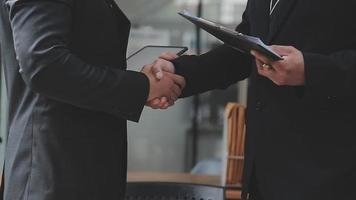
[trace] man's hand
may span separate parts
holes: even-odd
[[[173,64],[170,61],[175,59],[179,57],[175,54],[168,52],[165,53],[161,54],[159,59],[156,60],[153,64],[151,71],[158,80],[162,79],[164,76],[164,72],[175,73],[175,69]],[[175,102],[168,99],[167,97],[163,96],[164,97],[157,98],[152,100],[148,102],[147,103],[146,105],[154,109],[166,109],[171,106],[174,105]],[[181,89],[184,89],[185,85],[184,83],[184,87]]]
[[[152,64],[154,64],[152,68],[152,73],[154,73],[157,79],[161,79],[163,76],[163,71],[171,73],[175,73],[175,69],[174,66],[170,61],[175,59],[179,57],[175,54],[168,52],[164,52],[166,53],[162,53],[158,59]]]
[[[257,68],[260,75],[264,76],[273,81],[276,85],[283,86],[301,86],[305,84],[305,71],[304,58],[302,53],[297,49],[293,47],[285,46],[271,46],[272,49],[277,53],[282,56],[284,60],[278,61],[272,61],[262,54],[253,50],[251,53],[256,59]]]
[[[143,73],[148,77],[150,84],[150,90],[147,102],[150,102],[158,98],[165,97],[167,102],[167,104],[174,104],[174,103],[178,98],[181,94],[182,88],[186,87],[185,86],[185,81],[183,77],[170,73],[162,71],[162,76],[160,80],[158,80],[152,72],[152,69],[153,65],[147,65],[143,68],[142,73]]]

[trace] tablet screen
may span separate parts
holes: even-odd
[[[127,58],[127,70],[136,71],[141,71],[144,65],[153,63],[162,53],[166,52],[170,52],[178,55],[179,56],[181,55],[189,49],[187,47],[173,46],[146,46],[144,47]]]

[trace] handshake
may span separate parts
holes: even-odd
[[[181,94],[184,88],[186,83],[184,77],[175,74],[175,70],[174,66],[170,61],[177,58],[178,56],[174,54],[170,53],[163,53],[154,63],[144,66],[141,72],[145,74],[148,78],[150,84],[149,93],[146,105],[154,109],[166,109],[174,104]]]

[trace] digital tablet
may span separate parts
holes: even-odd
[[[166,52],[170,52],[175,54],[179,56],[183,55],[188,49],[187,47],[177,46],[154,46],[150,45],[144,47],[131,55],[127,58],[127,70],[134,71],[141,71],[144,65],[153,63],[162,53]]]

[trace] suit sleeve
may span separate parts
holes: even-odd
[[[224,89],[240,80],[246,79],[251,73],[252,57],[237,51],[225,45],[222,45],[205,54],[198,56],[193,55],[191,56],[183,56],[173,61],[176,69],[176,73],[185,77],[187,85],[183,92],[182,97],[185,97],[215,89]],[[247,12],[245,11],[242,21],[236,30],[243,33],[248,34],[249,32],[249,26]]]
[[[353,96],[356,96],[356,48],[347,50],[336,52],[329,55],[325,55],[310,53],[304,53],[305,69],[305,90],[306,94],[312,94],[326,97],[330,99],[339,97],[342,98]]]
[[[147,78],[143,73],[131,72],[115,69],[105,66],[98,66],[90,65],[73,54],[69,46],[69,41],[72,22],[72,0],[10,0],[6,2],[9,10],[11,24],[13,31],[15,49],[20,66],[20,72],[26,84],[35,92],[53,99],[89,110],[106,112],[121,118],[134,121],[138,121],[144,106],[146,102],[149,90],[149,82]]]

